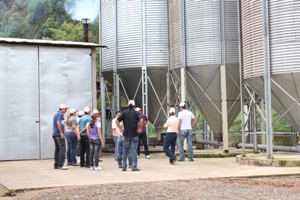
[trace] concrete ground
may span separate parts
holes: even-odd
[[[138,172],[133,172],[129,169],[124,172],[118,168],[117,162],[114,159],[112,153],[104,153],[101,159],[104,161],[98,164],[103,168],[101,171],[94,171],[87,168],[81,168],[77,166],[70,166],[68,170],[57,170],[53,169],[53,159],[39,160],[9,161],[4,161],[0,162],[0,196],[4,195],[9,189],[23,189],[46,188],[64,186],[101,184],[153,181],[187,179],[204,178],[231,177],[252,177],[267,176],[290,175],[300,175],[300,167],[267,167],[247,165],[238,163],[235,154],[241,154],[242,149],[230,148],[229,153],[235,157],[216,158],[212,158],[217,156],[223,155],[223,148],[215,149],[211,147],[204,150],[194,150],[195,157],[193,162],[189,162],[187,158],[184,162],[176,162],[175,165],[170,165],[168,159],[162,151],[162,147],[150,147],[151,159],[146,159],[143,155],[138,160],[138,167],[142,170]],[[298,153],[274,152],[274,158],[291,158],[299,162],[300,156]],[[253,154],[248,149],[246,157],[250,157],[254,156],[258,159],[266,159],[265,153]],[[201,155],[210,155],[211,158],[201,158]]]

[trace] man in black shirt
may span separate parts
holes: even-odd
[[[135,111],[134,109],[135,105],[135,101],[133,100],[129,100],[128,105],[128,109],[125,111],[117,118],[116,123],[123,133],[124,138],[123,145],[123,162],[122,171],[126,171],[127,166],[127,162],[126,161],[128,156],[131,156],[132,160],[132,171],[140,171],[140,170],[137,166],[137,151],[136,151],[138,143],[138,135],[141,131],[141,128],[137,129],[137,122],[140,121],[140,127],[143,127],[143,121],[142,117],[139,112]],[[124,128],[121,127],[119,123],[123,121]]]

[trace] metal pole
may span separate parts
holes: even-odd
[[[180,3],[181,3],[180,8],[180,16],[181,34],[181,72],[180,70],[181,78],[181,102],[185,102],[186,100],[186,48],[185,25],[185,0],[181,0]],[[187,144],[187,140],[185,138],[184,143],[184,150],[187,150],[188,146]]]
[[[264,83],[265,97],[266,117],[266,131],[267,147],[266,151],[267,155],[267,159],[273,159],[272,136],[272,118],[271,97],[271,81],[270,62],[269,41],[269,29],[268,8],[268,0],[263,0],[263,39],[264,59]]]
[[[254,154],[258,154],[258,150],[257,135],[256,120],[256,102],[257,101],[253,102],[252,107],[252,129],[254,130],[250,130],[254,132],[253,137],[253,146]],[[253,97],[254,100],[256,95],[254,91],[252,95]]]
[[[113,99],[112,104],[113,102],[112,110],[113,114],[117,111],[121,110],[120,109],[120,95],[119,78],[118,67],[118,63],[117,58],[118,60],[117,53],[118,52],[117,45],[117,0],[113,0]]]
[[[105,134],[106,136],[106,112],[105,95],[105,81],[104,76],[102,73],[100,78],[101,94],[101,111],[102,119],[101,124],[103,139],[104,145],[106,141]]]
[[[239,61],[240,79],[240,94],[241,112],[241,117],[242,135],[242,156],[244,157],[246,156],[245,145],[245,139],[246,141],[245,134],[245,129],[244,122],[245,124],[244,107],[244,101],[243,90],[244,86],[243,82],[244,82],[243,77],[243,73],[242,54],[242,42],[241,23],[241,15],[240,0],[237,1],[238,5],[238,27],[239,51]]]
[[[142,108],[143,112],[147,117],[148,115],[148,87],[147,64],[147,40],[146,33],[147,35],[146,24],[146,0],[142,0],[141,5],[142,3],[142,105],[143,103]],[[146,127],[147,143],[149,146],[149,137],[147,125]]]

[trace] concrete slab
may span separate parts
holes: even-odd
[[[290,175],[300,175],[300,167],[263,167],[246,165],[242,165],[236,162],[236,157],[214,158],[199,158],[195,157],[193,162],[188,161],[175,163],[175,165],[170,165],[168,159],[164,153],[151,153],[151,159],[147,159],[142,156],[138,161],[138,166],[142,170],[139,172],[133,172],[128,169],[125,173],[119,169],[117,163],[114,159],[112,154],[104,154],[102,158],[103,162],[98,163],[104,169],[100,171],[93,171],[87,168],[83,168],[70,166],[69,170],[57,170],[53,169],[53,159],[39,160],[9,161],[0,162],[0,182],[5,188],[10,189],[24,190],[25,189],[44,188],[65,186],[84,185],[136,182],[170,180],[204,178],[231,177],[252,177],[267,176]],[[208,149],[204,150],[194,150],[195,155],[206,154],[222,154],[222,149]],[[288,153],[274,153],[274,157],[287,157],[292,155]],[[229,152],[241,152],[241,149],[230,149]],[[265,156],[261,154],[260,156]]]

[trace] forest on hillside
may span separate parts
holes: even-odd
[[[82,21],[73,20],[67,10],[72,8],[75,4],[77,0],[0,0],[0,37],[35,39],[57,40],[76,41],[82,41],[83,37]],[[89,24],[89,42],[99,43],[99,21],[97,20]]]

